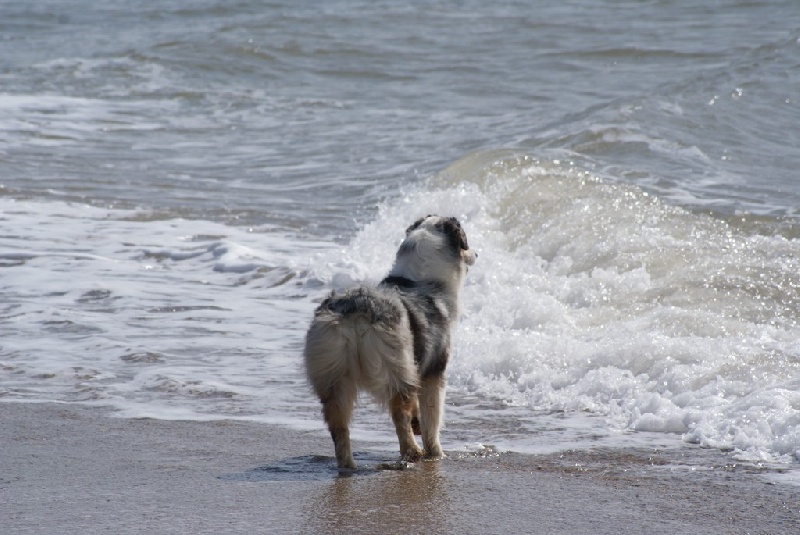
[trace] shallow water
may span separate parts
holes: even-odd
[[[57,400],[114,405],[125,416],[204,419],[243,418],[321,430],[318,408],[303,380],[299,356],[305,329],[316,302],[330,289],[384,276],[406,226],[424,212],[458,215],[481,258],[469,274],[449,384],[445,449],[457,450],[483,444],[521,451],[689,442],[730,451],[736,459],[795,464],[800,454],[800,299],[797,168],[800,164],[800,36],[793,24],[800,12],[796,2],[729,2],[711,7],[688,2],[568,2],[534,8],[521,2],[396,4],[348,2],[137,2],[72,2],[5,3],[0,23],[4,51],[0,70],[0,397],[13,401]],[[356,417],[355,440],[392,444],[388,417],[365,400]]]

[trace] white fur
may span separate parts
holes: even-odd
[[[359,388],[368,392],[380,403],[385,404],[396,394],[410,394],[419,386],[413,352],[413,338],[405,316],[402,329],[383,329],[359,315],[342,317],[331,313],[317,314],[308,332],[305,352],[307,377],[318,395],[322,395],[335,385],[351,379]]]

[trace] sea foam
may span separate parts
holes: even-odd
[[[741,459],[787,461],[800,458],[800,351],[797,312],[800,302],[800,279],[797,274],[800,243],[762,227],[753,227],[670,206],[637,187],[609,182],[566,162],[503,151],[474,153],[448,167],[421,189],[413,189],[383,207],[375,221],[361,230],[327,280],[375,279],[387,271],[405,225],[426,212],[453,215],[463,220],[470,243],[481,255],[468,276],[456,353],[448,374],[451,391],[477,395],[543,414],[561,412],[601,416],[611,430],[680,434],[685,441],[736,452]]]

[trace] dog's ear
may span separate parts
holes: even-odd
[[[406,229],[406,233],[407,235],[418,228],[428,217],[432,217],[429,215],[422,217],[417,220],[410,226]]]
[[[454,249],[469,250],[469,247],[466,235],[457,218],[453,217],[449,217],[442,220],[438,225],[443,233],[447,237],[450,244]]]

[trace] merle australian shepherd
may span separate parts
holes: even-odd
[[[443,456],[439,438],[445,392],[445,370],[450,352],[452,328],[457,320],[459,295],[468,267],[476,261],[477,254],[469,248],[466,236],[457,219],[429,215],[413,223],[407,230],[389,275],[377,286],[360,286],[341,293],[334,292],[319,305],[307,334],[304,354],[307,378],[322,404],[322,411],[334,443],[336,460],[340,468],[356,468],[349,437],[349,425],[358,391],[367,391],[379,402],[388,406],[396,429],[402,460],[415,461],[424,456],[435,458]],[[413,434],[421,434],[424,451],[418,445]]]

